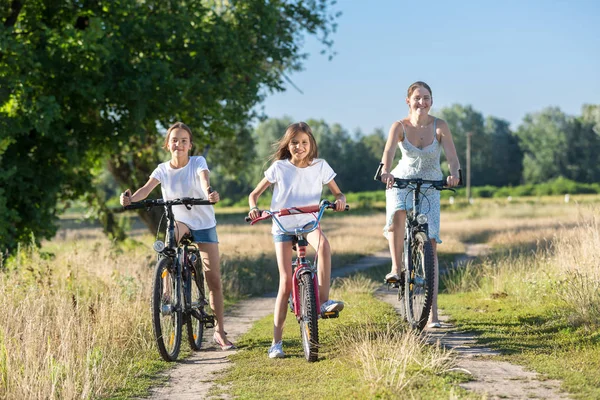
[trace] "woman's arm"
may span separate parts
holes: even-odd
[[[327,185],[332,194],[334,195],[336,199],[335,203],[336,207],[335,210],[338,211],[344,211],[345,209],[346,203],[346,199],[344,194],[342,193],[334,179],[331,180],[331,181],[327,183]]]
[[[220,196],[218,192],[212,190],[211,185],[210,187],[209,171],[207,170],[202,170],[200,173],[200,179],[202,187],[202,188],[208,196],[208,200],[213,203],[217,203],[220,199]]]
[[[130,189],[128,189],[120,195],[120,205],[125,206],[129,205],[133,202],[144,200],[156,186],[160,183],[157,179],[153,178],[149,178],[145,185],[140,188],[132,195]]]
[[[448,163],[449,170],[450,174],[447,179],[448,186],[453,187],[459,184],[459,173],[460,165],[456,149],[453,140],[451,132],[447,123],[442,120],[438,120],[438,127],[441,131],[441,141]]]
[[[253,191],[249,194],[249,202],[250,210],[248,214],[250,218],[254,220],[260,216],[260,211],[257,206],[257,202],[260,195],[272,184],[266,179],[268,178],[263,178]]]
[[[391,127],[388,134],[388,139],[387,139],[382,158],[383,168],[382,167],[381,181],[386,183],[387,188],[391,188],[394,183],[394,176],[390,173],[394,157],[398,143],[400,135],[402,131],[402,125],[398,122],[394,122]]]

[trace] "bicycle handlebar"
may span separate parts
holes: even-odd
[[[130,210],[163,206],[186,205],[184,206],[201,205],[211,205],[215,204],[209,201],[210,200],[195,198],[186,197],[184,198],[170,200],[156,199],[151,199],[139,201],[123,207],[124,210]]]
[[[412,178],[408,179],[398,178],[394,178],[395,183],[396,187],[400,188],[404,188],[410,184],[430,184],[438,190],[453,189],[447,186],[447,177],[445,177],[441,180],[427,180],[419,178]],[[373,180],[381,181],[381,174],[384,163],[380,163]],[[458,171],[459,177],[459,182],[457,186],[463,186],[462,171],[460,168]]]
[[[263,210],[260,216],[254,220],[253,220],[247,215],[244,220],[252,225],[260,221],[271,218],[278,224],[280,229],[285,233],[295,235],[299,233],[309,233],[316,229],[325,209],[331,209],[335,210],[335,203],[332,203],[327,200],[322,200],[320,204],[316,205],[299,207],[294,207],[277,210]],[[309,213],[315,213],[315,211],[319,213],[312,227],[307,229],[303,229],[297,228],[295,232],[286,231],[281,225],[276,215],[282,216]],[[345,212],[350,209],[349,205],[345,205]]]

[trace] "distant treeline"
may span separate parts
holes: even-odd
[[[466,171],[466,156],[467,134],[471,133],[471,184],[481,189],[474,189],[474,196],[486,197],[510,195],[507,188],[497,193],[499,187],[519,187],[520,192],[511,195],[526,195],[555,194],[558,187],[560,193],[583,193],[596,192],[595,186],[577,184],[600,182],[600,164],[597,156],[600,152],[600,105],[583,105],[581,116],[569,116],[557,108],[546,108],[540,112],[526,115],[517,130],[511,130],[507,121],[491,116],[485,117],[470,106],[454,105],[432,113],[447,121],[451,129],[463,170]],[[322,120],[306,120],[312,129],[318,143],[319,157],[326,159],[338,174],[336,180],[344,192],[361,192],[382,189],[381,185],[373,180],[373,176],[380,161],[388,132],[378,128],[373,133],[349,132],[338,123],[330,124]],[[266,120],[257,126],[245,145],[247,150],[236,170],[230,170],[220,166],[219,159],[209,152],[207,156],[209,164],[212,168],[212,180],[219,189],[225,204],[232,204],[243,200],[261,178],[263,172],[268,166],[268,158],[273,152],[272,144],[282,136],[288,124],[295,122],[288,118]],[[442,155],[442,168],[447,174],[447,165]],[[549,186],[539,184],[553,181]],[[396,163],[401,154],[397,150]]]

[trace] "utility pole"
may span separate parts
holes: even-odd
[[[471,144],[472,132],[468,132],[467,135],[466,161],[467,162],[466,171],[466,191],[467,201],[469,201],[470,203],[471,197]]]

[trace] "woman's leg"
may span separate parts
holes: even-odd
[[[388,240],[392,262],[391,273],[399,275],[402,270],[402,265],[405,228],[406,212],[405,210],[397,210],[394,215],[392,225],[388,230]]]
[[[275,246],[279,275],[279,286],[274,311],[274,315],[273,344],[277,343],[282,340],[283,329],[287,313],[288,300],[292,289],[292,241],[286,241],[284,242],[275,242]]]
[[[317,262],[319,290],[319,300],[321,304],[325,303],[329,298],[331,275],[331,250],[329,242],[325,235],[322,232],[320,228],[307,235],[307,240],[312,247],[317,251]]]
[[[434,284],[432,300],[432,304],[430,318],[430,323],[439,322],[438,309],[437,300],[438,296],[439,280],[439,271],[437,249],[437,243],[435,239],[432,239],[431,241],[433,249],[434,259]]]
[[[215,336],[222,344],[227,344],[228,340],[225,333],[224,322],[224,301],[221,278],[220,265],[220,256],[218,247],[218,243],[198,243],[201,258],[207,285],[209,290],[209,298],[210,306],[214,313],[216,319]]]

